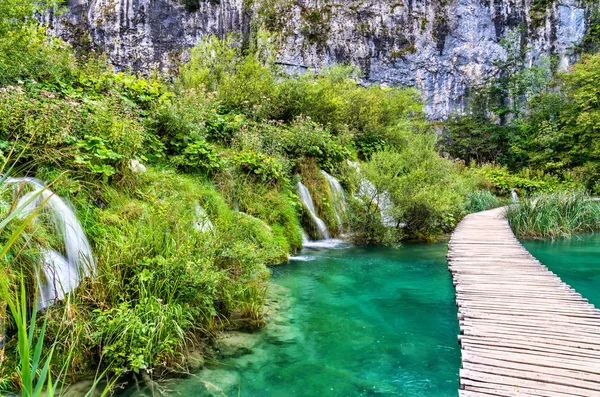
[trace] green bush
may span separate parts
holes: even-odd
[[[120,166],[121,160],[134,158],[141,149],[144,140],[145,132],[139,120],[126,105],[110,98],[98,101],[90,101],[73,97],[62,97],[60,93],[46,91],[35,86],[27,87],[18,85],[0,88],[0,141],[13,143],[17,151],[22,151],[20,162],[33,162],[38,166],[52,167],[58,164],[79,172],[99,175],[106,177],[113,175]]]
[[[39,25],[39,20],[34,16],[51,8],[55,12],[59,1],[51,0],[34,1],[30,0],[4,0],[0,5],[0,84],[15,84],[20,80],[63,80],[69,78],[75,62],[73,54],[67,50],[68,46],[63,42],[48,37],[44,28]]]
[[[321,168],[329,171],[349,157],[350,153],[348,149],[348,137],[343,135],[333,136],[331,132],[314,122],[310,118],[298,117],[289,128],[282,129],[279,133],[279,137],[284,153],[295,162],[304,158],[315,158]]]
[[[283,166],[279,159],[271,157],[261,153],[251,152],[239,152],[234,155],[233,159],[236,166],[243,172],[253,176],[264,183],[274,184],[278,183],[283,176]]]
[[[190,172],[202,172],[209,175],[218,172],[224,165],[224,161],[221,154],[215,146],[203,140],[197,140],[190,143],[182,150],[181,154],[170,157],[170,162],[184,170]]]
[[[380,204],[382,195],[388,195],[391,206],[387,212],[397,225],[405,224],[404,232],[414,237],[422,239],[431,239],[452,229],[462,216],[462,204],[467,186],[461,181],[462,177],[455,165],[451,162],[440,157],[435,149],[436,137],[433,132],[416,135],[408,135],[406,147],[399,149],[389,149],[375,153],[369,162],[364,165],[362,172],[365,177],[372,182],[375,188],[373,194],[378,195]],[[369,202],[373,201],[373,197],[363,197],[363,201]]]
[[[215,92],[214,99],[223,107],[222,111],[241,112],[254,121],[277,120],[291,129],[316,129],[319,125],[333,137],[340,136],[347,150],[357,148],[363,157],[367,158],[375,151],[383,149],[387,145],[394,145],[394,130],[400,124],[411,129],[413,123],[418,127],[425,121],[418,93],[414,90],[374,86],[364,87],[359,84],[359,73],[357,69],[345,66],[333,66],[317,73],[309,71],[301,75],[283,75],[273,62],[272,38],[260,30],[251,40],[248,48],[242,48],[239,37],[231,35],[222,40],[212,37],[202,42],[193,50],[190,62],[184,66],[179,85],[186,89],[192,89],[199,93],[206,91]],[[322,145],[298,142],[304,151],[324,150]],[[299,148],[291,141],[293,152]]]
[[[566,187],[575,188],[583,187],[580,181],[575,175],[566,173],[561,177],[547,173],[542,170],[533,170],[526,167],[518,172],[511,172],[507,167],[491,164],[485,164],[481,166],[474,168],[474,172],[487,182],[489,187],[501,195],[507,195],[513,189],[517,189],[521,192],[534,192],[558,190]]]
[[[192,50],[189,61],[182,67],[180,83],[183,87],[204,90],[215,92],[217,98],[224,106],[238,109],[254,118],[261,119],[270,114],[271,100],[274,95],[276,70],[272,57],[273,49],[268,36],[264,33],[259,31],[252,42],[250,48],[243,50],[241,44],[241,37],[231,34],[222,40],[213,35],[201,42]]]

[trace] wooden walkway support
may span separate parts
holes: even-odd
[[[504,215],[504,208],[468,215],[457,227],[450,240],[448,258],[455,286],[460,330],[459,342],[461,346],[462,364],[460,371],[460,397],[517,396],[582,396],[587,397],[600,396],[600,311],[533,257],[514,236]]]

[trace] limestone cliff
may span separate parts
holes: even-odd
[[[247,34],[260,25],[278,33],[281,39],[280,62],[292,68],[318,67],[337,62],[351,62],[363,68],[365,82],[417,86],[423,93],[427,111],[433,119],[445,118],[453,109],[462,107],[466,88],[494,71],[494,61],[506,55],[499,41],[512,29],[522,26],[523,45],[530,46],[532,61],[544,53],[558,56],[560,67],[565,68],[574,61],[569,48],[581,40],[586,30],[586,8],[577,0],[253,0],[135,0],[68,0],[69,11],[59,16],[48,16],[47,22],[57,34],[79,45],[89,45],[104,51],[117,68],[131,67],[135,70],[146,70],[157,67],[167,69],[177,64],[185,55],[185,50],[209,33],[223,35],[234,30]]]

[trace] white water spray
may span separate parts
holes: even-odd
[[[203,233],[214,232],[215,228],[210,218],[202,206],[198,205],[196,208],[196,213],[197,217],[194,226],[196,230]]]
[[[297,186],[298,193],[301,201],[309,212],[316,226],[319,239],[329,239],[330,237],[327,227],[324,221],[317,216],[315,207],[311,196],[309,191],[307,187],[298,181]]]
[[[78,286],[83,278],[94,275],[96,271],[95,263],[88,240],[72,208],[58,196],[48,189],[44,183],[34,178],[8,178],[7,182],[12,184],[32,187],[33,191],[22,196],[18,202],[18,207],[23,207],[23,216],[31,215],[38,207],[43,206],[39,212],[47,212],[50,216],[57,235],[62,236],[64,249],[63,253],[50,249],[42,249],[41,274],[36,268],[36,275],[40,292],[40,297],[37,309],[43,309],[57,300],[63,299],[65,295]]]
[[[515,190],[516,189],[511,189],[511,195],[512,201],[513,203],[517,203],[519,202],[519,198]]]
[[[340,228],[343,224],[342,217],[346,210],[346,200],[345,193],[339,181],[334,177],[321,169],[321,172],[327,181],[329,186],[333,201],[337,221]]]
[[[365,197],[377,206],[380,212],[383,225],[387,227],[394,227],[398,224],[391,214],[393,206],[389,192],[385,191],[378,191],[374,184],[372,182],[361,175],[361,181],[359,186],[358,197]],[[356,162],[349,162],[349,163],[360,175],[360,165]]]

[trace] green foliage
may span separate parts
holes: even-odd
[[[254,177],[245,173],[229,172],[223,172],[214,179],[216,184],[229,206],[233,208],[237,207],[240,211],[267,223],[273,232],[274,239],[280,242],[287,252],[292,252],[302,246],[302,234],[295,204],[297,200],[295,194],[291,192],[289,188],[280,183],[275,185],[271,184],[266,184]],[[283,254],[281,260],[285,259]]]
[[[32,0],[4,0],[0,5],[0,84],[8,84],[29,78],[40,80],[51,79],[62,79],[69,76],[74,63],[74,59],[71,53],[63,50],[67,45],[60,41],[49,38],[46,34],[44,28],[39,26],[39,22],[35,15],[50,8],[54,8],[54,12],[59,1],[51,0],[36,1]]]
[[[586,53],[591,54],[599,53],[597,52],[600,51],[600,8],[596,7],[596,8],[592,10],[589,18],[588,27],[586,33],[579,44],[575,48],[576,52],[582,54]]]
[[[600,76],[600,55],[585,56],[581,63],[574,66],[570,72],[559,76],[559,92],[539,95],[532,100],[532,112],[523,123],[521,138],[515,146],[522,152],[532,166],[552,173],[574,175],[585,182],[587,188],[591,190],[597,189],[600,176],[598,165],[600,158],[600,146],[598,137],[600,133],[600,109],[597,99],[600,92],[595,82]]]
[[[226,107],[238,108],[247,114],[260,118],[268,114],[275,84],[275,71],[272,56],[272,48],[269,37],[259,31],[248,50],[241,49],[240,38],[232,34],[228,35],[226,39],[222,40],[214,36],[200,42],[192,51],[189,62],[183,66],[181,76],[181,83],[185,88],[204,89],[210,92],[215,91],[219,101]]]
[[[54,346],[48,348],[47,356],[43,357],[44,343],[44,338],[47,324],[45,319],[39,331],[39,335],[35,336],[36,326],[28,326],[28,310],[27,294],[22,275],[20,281],[20,290],[15,299],[11,292],[12,286],[8,284],[9,278],[2,277],[0,285],[0,296],[9,307],[17,329],[17,347],[19,359],[18,375],[22,394],[28,397],[40,397],[44,395],[54,396],[57,392],[58,382],[52,380],[50,368]],[[31,319],[32,324],[36,324],[37,314],[34,309]]]
[[[268,273],[265,265],[280,262],[288,253],[289,243],[280,231],[251,216],[238,214],[227,207],[220,196],[208,183],[166,171],[158,172],[150,169],[129,189],[103,188],[99,195],[107,205],[104,209],[97,208],[83,195],[78,195],[76,204],[86,216],[81,218],[98,258],[98,276],[83,285],[75,297],[80,313],[74,319],[77,328],[84,327],[88,330],[76,342],[84,346],[98,346],[97,350],[83,350],[82,354],[88,354],[87,364],[100,363],[112,372],[120,374],[154,368],[168,369],[181,364],[187,344],[196,336],[207,337],[222,328],[227,317],[260,305],[260,294],[248,293],[249,288],[261,288]],[[198,228],[200,205],[213,226],[209,228]],[[246,327],[260,325],[261,315],[254,309]]]
[[[295,161],[305,158],[315,158],[322,169],[330,170],[337,164],[342,162],[350,156],[348,137],[344,135],[333,135],[330,131],[306,117],[297,117],[289,128],[282,129],[279,134],[279,138],[281,143],[283,152],[291,159]]]
[[[227,110],[235,109],[255,121],[278,120],[292,129],[315,130],[320,126],[334,136],[342,136],[344,145],[349,149],[357,148],[366,157],[389,144],[393,144],[394,130],[400,123],[409,128],[424,121],[418,93],[414,90],[382,87],[378,86],[363,87],[358,83],[359,73],[356,69],[345,66],[334,66],[318,72],[308,71],[301,75],[283,75],[273,61],[272,38],[260,30],[247,49],[241,46],[238,37],[231,35],[222,40],[212,37],[199,44],[193,51],[190,62],[184,66],[180,84],[185,89],[192,89],[199,95],[205,91],[215,91],[215,99]],[[317,145],[321,151],[323,146],[308,142],[304,148],[314,152]]]
[[[241,152],[234,155],[234,162],[241,171],[252,175],[259,180],[265,183],[276,184],[283,176],[283,168],[281,162],[277,159],[266,155],[262,153],[248,152]]]
[[[449,154],[455,158],[464,160],[468,163],[474,161],[479,164],[497,161],[506,162],[506,158],[511,152],[510,145],[515,133],[514,127],[498,125],[491,123],[485,116],[471,115],[453,116],[445,125],[445,129],[444,133],[447,138],[447,143],[445,147]]]
[[[401,227],[391,227],[384,225],[381,215],[380,209],[375,202],[364,197],[356,199],[350,197],[348,205],[348,222],[352,233],[351,238],[354,243],[362,245],[381,245],[395,247],[399,246],[405,235]]]
[[[159,298],[152,296],[140,298],[133,307],[131,302],[123,302],[116,307],[106,310],[97,310],[96,322],[95,326],[97,330],[91,337],[101,341],[102,358],[105,362],[110,363],[111,370],[118,374],[132,371],[136,373],[143,369],[150,369],[166,359],[180,353],[186,340],[186,330],[190,329],[193,316],[191,312],[186,312],[184,307],[175,303],[165,303]],[[145,293],[142,285],[141,293]]]
[[[592,232],[600,230],[600,204],[592,199],[589,195],[581,191],[558,191],[550,193],[541,193],[522,200],[517,204],[510,206],[507,212],[507,217],[512,228],[516,235],[521,238],[570,237],[574,234]]]
[[[520,46],[517,31],[508,35],[504,42],[508,53],[507,59],[498,64],[499,74],[471,96],[472,104],[467,115],[454,117],[446,126],[447,150],[452,156],[479,163],[496,162],[509,167],[512,175],[499,175],[497,169],[490,175],[493,184],[505,191],[513,187],[529,190],[555,189],[558,184],[574,187],[582,185],[591,192],[600,192],[600,150],[597,143],[600,121],[597,98],[600,94],[596,82],[600,76],[600,55],[587,55],[569,71],[551,75],[551,61],[543,58],[537,65],[526,67],[523,55],[528,51]],[[533,174],[532,178],[522,174]]]
[[[405,224],[404,232],[421,239],[431,239],[442,233],[450,231],[460,219],[462,209],[461,204],[465,191],[459,171],[452,162],[440,157],[435,149],[436,135],[432,132],[407,136],[405,147],[376,152],[362,170],[365,177],[373,183],[375,190],[362,200],[370,209],[374,201],[381,203],[381,196],[387,194],[393,206],[386,212],[398,225]],[[378,195],[379,199],[375,200],[369,195]]]
[[[96,174],[106,178],[114,174],[124,159],[135,157],[142,146],[145,134],[139,120],[128,105],[110,97],[96,100],[78,95],[64,97],[61,93],[47,91],[36,84],[28,86],[8,86],[0,88],[0,140],[15,143],[16,150],[23,153],[19,160],[24,163],[34,161],[37,166],[51,167],[59,164],[67,166],[75,172]]]
[[[551,191],[563,189],[567,187],[572,188],[581,188],[581,183],[575,178],[569,178],[568,174],[563,178],[550,174],[545,173],[543,170],[534,170],[525,168],[516,173],[509,171],[507,167],[490,164],[486,164],[475,169],[475,173],[482,177],[490,188],[494,190],[501,195],[507,195],[512,189],[516,189],[520,192],[528,192]]]
[[[470,213],[478,212],[487,210],[495,208],[502,206],[500,199],[491,192],[487,190],[475,190],[467,193],[465,200],[465,210]]]
[[[207,174],[212,174],[219,171],[223,167],[224,163],[222,156],[215,146],[203,140],[197,140],[190,143],[182,150],[181,154],[170,157],[170,162],[188,172],[203,172]]]

